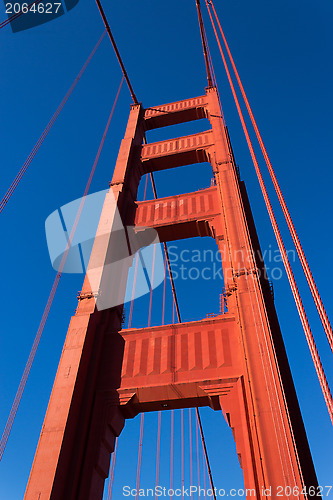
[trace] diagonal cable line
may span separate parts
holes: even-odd
[[[107,31],[104,31],[91,53],[86,61],[66,94],[55,112],[40,136],[31,152],[21,168],[5,194],[0,203],[0,213],[2,212],[22,178],[25,173],[30,165],[51,129],[59,115],[72,93],[87,67],[98,48],[104,37]]]
[[[85,189],[65,250],[60,263],[59,268],[50,292],[33,344],[16,394],[0,442],[0,461],[2,459],[6,446],[14,421],[28,378],[35,356],[53,301],[66,261],[83,208],[96,168],[105,140],[120,92],[124,78],[122,78],[104,133],[88,180]]]

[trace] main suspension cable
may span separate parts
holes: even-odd
[[[24,163],[2,199],[0,203],[0,211],[1,213],[12,195],[31,163],[37,152],[41,146],[59,115],[69,98],[83,74],[103,39],[107,31],[104,31],[91,53],[78,74],[68,91],[55,112],[42,133],[28,157]]]
[[[212,87],[212,80],[208,55],[205,36],[204,32],[204,28],[201,9],[200,2],[200,0],[196,0],[196,5],[199,23],[201,38],[202,43],[206,69],[207,77],[208,87]]]
[[[333,331],[328,317],[314,279],[297,233],[289,211],[276,176],[254,116],[246,94],[229,47],[218,17],[212,0],[207,0],[213,10],[215,16],[229,57],[238,83],[248,112],[254,129],[269,172],[277,195],[285,218],[294,243],[305,275],[315,303],[325,332],[332,351],[333,351]]]
[[[66,261],[83,208],[96,168],[105,140],[111,121],[124,79],[122,78],[115,100],[112,107],[104,133],[88,180],[76,216],[65,250],[60,263],[59,268],[50,292],[33,344],[16,394],[9,415],[0,443],[0,460],[1,462],[13,424],[27,381],[35,356],[53,301]]]
[[[333,424],[333,400],[323,367],[319,355],[310,327],[295,279],[291,267],[282,238],[267,191],[259,166],[253,147],[240,105],[235,90],[220,42],[207,0],[206,3],[215,35],[226,70],[227,75],[236,105],[246,139],[259,182],[264,198],[274,232],[287,274],[297,308],[306,337],[313,361],[321,387],[330,417]]]
[[[111,29],[108,22],[102,6],[100,0],[95,0],[107,31],[111,42],[122,70],[125,79],[129,89],[132,98],[134,103],[138,105],[138,101],[135,94],[131,84],[126,70],[121,57],[114,38],[112,34]]]

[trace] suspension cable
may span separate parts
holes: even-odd
[[[203,481],[204,489],[205,493],[204,498],[206,498],[206,490],[207,492],[206,485],[206,466],[205,455],[206,454],[202,453],[203,470]]]
[[[163,242],[163,246],[167,263],[169,276],[170,278],[171,285],[173,296],[174,302],[176,309],[177,314],[178,322],[181,323],[181,319],[179,306],[175,288],[170,261],[166,242]],[[150,176],[154,197],[156,200],[157,198],[157,193],[156,186],[153,174],[154,173],[150,172]],[[147,144],[146,138],[144,136],[144,143]]]
[[[173,488],[173,465],[174,445],[174,411],[172,408],[171,413],[171,434],[170,453],[170,490],[174,489]]]
[[[107,500],[111,500],[113,485],[116,458],[118,441],[118,437],[116,437],[115,444],[114,452],[113,452],[112,456],[110,472],[109,485],[108,489]]]
[[[134,304],[135,292],[137,279],[139,260],[139,255],[140,249],[139,249],[136,256],[135,267],[134,276],[133,281],[131,298],[130,309],[128,324],[127,328],[131,328],[133,313]],[[148,176],[147,174],[145,181],[145,185],[143,199],[144,201],[146,198],[148,180]]]
[[[182,494],[182,498],[184,498],[184,412],[182,408],[181,411],[181,476]]]
[[[160,452],[161,432],[161,411],[159,411],[158,414],[158,424],[157,441],[156,460],[156,471],[155,488],[156,486],[155,495],[155,500],[157,500],[158,496],[157,492],[157,488],[159,485],[159,477],[160,457]]]
[[[207,449],[203,431],[201,419],[199,411],[199,410],[196,406],[196,414],[198,423],[204,452],[205,458],[206,463],[210,481],[212,491],[214,500],[216,500],[216,495],[213,480],[210,464]]]
[[[319,355],[310,327],[300,295],[291,267],[282,238],[267,191],[246,125],[229,71],[216,29],[207,0],[206,3],[214,31],[226,71],[243,129],[253,162],[271,222],[287,274],[294,298],[305,334],[321,387],[330,417],[333,424],[333,400],[323,367]]]
[[[305,275],[318,312],[330,346],[333,352],[333,330],[326,312],[320,295],[308,263],[303,249],[286,203],[265,146],[250,105],[230,50],[218,17],[212,0],[207,1],[212,7],[215,16],[229,57],[238,83],[248,112],[267,166],[286,221],[294,243]]]
[[[171,266],[166,243],[164,242],[163,244],[166,258],[173,296],[173,323],[174,321],[174,305],[177,313],[178,322],[182,324],[177,296],[176,293]],[[153,190],[154,198],[157,199],[157,192],[155,183],[153,173],[150,173],[150,176]],[[203,432],[200,432],[201,437],[203,446],[206,451],[205,456],[206,454],[206,461],[209,466],[208,455]],[[182,458],[183,456],[183,410],[181,410],[181,431],[182,439]],[[209,467],[209,476],[212,490],[214,491],[213,481],[211,472]],[[196,413],[197,419],[200,419],[199,412],[198,408],[196,408]],[[184,472],[184,467],[182,464],[182,476]],[[215,491],[214,493],[214,500],[216,500]],[[144,136],[144,143],[147,143]],[[183,464],[183,457],[182,462]]]
[[[96,168],[105,140],[111,121],[124,79],[122,78],[115,100],[113,104],[103,136],[88,180],[76,216],[66,247],[59,266],[59,269],[53,283],[34,341],[16,394],[9,415],[0,443],[0,462],[4,453],[6,446],[12,427],[23,393],[35,356],[53,301],[57,289],[66,261],[83,208]]]
[[[200,464],[199,460],[200,456],[199,451],[199,438],[198,419],[196,419],[196,445],[197,463],[197,472],[198,488],[200,492]]]
[[[192,443],[192,425],[191,412],[191,408],[189,408],[189,445],[190,465],[190,485],[193,485],[193,470]],[[191,489],[190,491],[191,499],[193,499],[193,493]]]
[[[167,263],[165,258],[164,267],[164,273],[163,290],[163,294],[162,311],[162,326],[164,325],[165,321],[165,311],[166,293],[166,267]]]
[[[116,56],[121,67],[122,71],[130,92],[132,98],[134,103],[138,105],[138,101],[134,92],[124,65],[118,49],[115,40],[113,36],[108,22],[102,6],[100,0],[95,0],[107,31],[111,42],[115,52]]]
[[[0,29],[4,28],[7,25],[13,21],[17,18],[26,13],[29,12],[31,6],[32,7],[34,5],[38,5],[39,3],[43,1],[44,0],[34,0],[34,1],[27,5],[27,12],[23,12],[21,9],[18,13],[16,13],[9,17],[5,20],[0,23]],[[22,9],[22,4],[21,7]]]
[[[212,87],[212,79],[210,69],[209,60],[207,50],[206,42],[204,32],[204,28],[201,9],[200,2],[200,0],[196,0],[196,5],[198,17],[202,43],[206,69],[207,77],[208,87]]]
[[[148,327],[152,326],[151,325],[152,304],[153,294],[153,287],[154,275],[155,267],[156,249],[156,245],[155,243],[153,249],[152,268],[151,282],[150,293],[149,305],[148,322]]]
[[[83,74],[95,53],[104,37],[107,31],[104,31],[91,53],[78,74],[65,96],[42,133],[28,157],[24,163],[2,199],[0,203],[0,213],[2,211],[12,195],[32,161],[45,139],[73,91]]]
[[[144,420],[144,413],[141,413],[140,428],[139,444],[138,455],[137,469],[136,488],[136,495],[135,500],[138,500],[139,496],[139,490],[140,480],[141,470],[142,450],[143,440]]]

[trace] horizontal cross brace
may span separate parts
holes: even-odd
[[[200,133],[148,144],[144,145],[141,152],[141,160],[144,173],[167,169],[185,165],[209,161],[208,148],[214,144],[214,140],[212,130],[208,130]]]
[[[217,188],[213,186],[209,188],[194,192],[146,201],[137,202],[137,207],[135,223],[137,227],[145,227],[154,228],[158,233],[160,241],[170,241],[200,236],[212,236],[208,222],[219,214],[220,210],[217,196]]]
[[[206,117],[207,97],[205,96],[200,96],[198,97],[192,98],[145,109],[144,118],[147,131],[148,130],[176,124],[199,119]]]

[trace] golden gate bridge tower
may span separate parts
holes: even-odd
[[[206,406],[221,412],[232,430],[246,488],[254,490],[256,498],[309,498],[310,488],[314,488],[311,496],[320,497],[316,476],[268,279],[266,275],[258,238],[245,186],[239,176],[214,76],[200,8],[200,1],[196,1],[208,82],[202,95],[146,108],[136,99],[101,5],[97,0],[98,5],[133,98],[125,134],[121,144],[109,190],[106,194],[90,259],[94,264],[94,280],[87,273],[79,297],[76,313],[71,319],[25,494],[25,500],[101,500],[116,440],[123,430],[125,420],[144,412],[194,408]],[[107,265],[117,251],[118,239],[114,240],[115,218],[111,216],[114,200],[123,225],[139,233],[142,227],[155,230],[165,249],[178,315],[178,323],[140,328],[123,328],[123,308],[129,265],[124,263],[110,281]],[[181,322],[167,249],[167,242],[196,237],[214,238],[221,257],[224,280],[223,299],[227,301],[227,308],[216,315],[199,321]],[[163,170],[177,168],[203,162],[210,163],[213,173],[212,186],[192,192],[158,199],[154,184],[155,199],[138,201],[137,194],[142,177]],[[147,144],[146,131],[204,119],[210,124],[203,132]],[[328,406],[332,412],[332,400],[287,257],[283,259],[285,264]],[[112,290],[120,297],[119,304],[98,310],[96,297]],[[282,256],[285,251],[261,174],[257,171]],[[328,331],[330,326],[315,285],[312,289]],[[258,165],[238,102],[238,107],[254,163]],[[207,7],[217,36],[212,15],[216,12],[211,1],[207,0]]]

